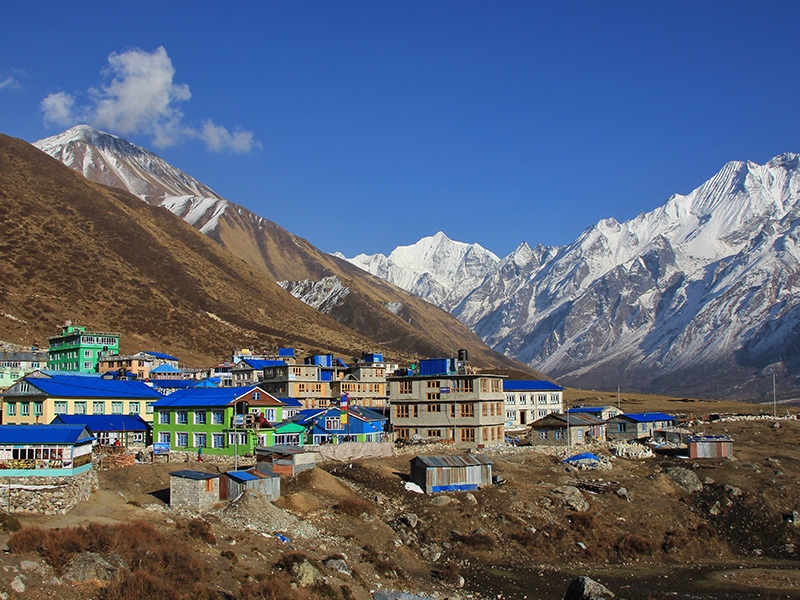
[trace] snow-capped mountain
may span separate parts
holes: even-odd
[[[459,304],[468,294],[478,287],[500,260],[496,255],[477,244],[469,244],[451,240],[441,231],[432,236],[423,238],[413,245],[399,247],[393,250],[388,257],[382,254],[365,255],[361,254],[347,260],[357,266],[449,311]]]
[[[674,195],[661,207],[622,224],[608,218],[589,228],[572,244],[559,248],[531,247],[524,243],[495,265],[494,270],[451,311],[493,348],[571,384],[586,387],[615,387],[689,395],[720,396],[730,395],[756,400],[772,394],[766,375],[774,370],[785,390],[796,390],[800,365],[800,350],[796,342],[800,329],[800,174],[798,154],[782,154],[762,166],[751,162],[730,162],[716,175],[688,195]],[[438,274],[444,289],[449,284]]]
[[[114,135],[99,131],[87,125],[78,125],[58,135],[37,141],[33,145],[70,167],[82,173],[87,179],[126,190],[150,204],[167,208],[204,233],[209,234],[219,226],[219,218],[228,208],[229,203],[207,186],[172,166],[155,154]]]

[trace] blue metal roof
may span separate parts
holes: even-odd
[[[200,382],[196,380],[172,379],[155,379],[150,381],[154,387],[162,389],[169,389],[173,390],[182,389],[193,388],[198,386]]]
[[[258,477],[246,471],[229,471],[224,473],[229,477],[241,483],[243,482],[256,480],[260,479]]]
[[[249,365],[254,369],[259,370],[266,368],[287,366],[286,362],[282,360],[275,360],[253,359],[243,359],[242,363],[243,362]]]
[[[504,380],[503,385],[504,391],[562,391],[566,388],[545,380]]]
[[[78,425],[82,425],[88,428],[92,433],[116,431],[120,431],[143,432],[149,429],[148,424],[138,415],[57,415],[50,424]]]
[[[178,390],[154,403],[154,408],[191,407],[223,407],[229,405],[236,399],[259,386],[245,386],[243,387],[228,387],[224,388],[214,387],[196,387]]]
[[[294,407],[302,407],[303,405],[298,399],[289,397],[282,397],[278,398],[285,406]]]
[[[626,418],[636,422],[644,422],[667,421],[675,421],[676,417],[665,413],[657,412],[647,412],[643,413],[627,413],[618,415],[616,418]]]
[[[47,377],[25,377],[24,380],[47,396],[65,398],[96,398],[153,399],[162,397],[161,393],[140,381],[116,380],[108,380],[97,377],[90,377],[60,374]]]
[[[164,363],[150,370],[151,373],[181,373],[181,370],[167,363]]]
[[[54,425],[0,425],[0,444],[72,444],[90,442],[95,439],[83,425]]]
[[[569,409],[568,412],[573,413],[580,413],[599,414],[603,411],[605,407],[575,407]]]

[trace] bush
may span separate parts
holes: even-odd
[[[454,561],[449,561],[439,568],[432,571],[432,575],[446,583],[451,584],[456,584],[459,582],[461,575],[461,567]]]
[[[621,538],[616,545],[616,551],[620,558],[624,560],[634,560],[643,555],[652,555],[658,547],[655,542],[640,535],[631,535]]]
[[[453,540],[467,545],[474,550],[492,550],[495,545],[495,541],[493,537],[486,533],[473,533],[465,535],[455,534],[453,536]]]
[[[16,516],[6,513],[0,513],[0,529],[7,532],[14,532],[18,531],[21,527],[20,521]]]
[[[257,581],[248,580],[243,583],[238,596],[238,600],[314,600],[307,591],[301,588],[297,588],[292,585],[292,579],[282,572],[268,574],[264,573],[256,576]]]
[[[195,539],[199,539],[209,544],[216,544],[216,539],[212,531],[211,524],[203,519],[191,519],[186,525],[186,529],[190,537]]]

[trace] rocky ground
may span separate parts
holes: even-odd
[[[286,572],[310,598],[372,599],[393,590],[439,598],[563,598],[570,582],[580,575],[589,575],[623,598],[800,598],[800,420],[768,418],[697,422],[691,426],[709,433],[733,436],[735,459],[693,460],[657,456],[641,459],[617,458],[604,445],[590,448],[605,459],[601,469],[578,469],[561,463],[565,449],[486,448],[495,472],[506,481],[473,492],[427,495],[405,490],[410,459],[418,453],[434,454],[453,450],[447,447],[409,447],[390,458],[326,464],[282,481],[282,497],[273,504],[252,493],[203,517],[210,525],[211,539],[187,537],[192,516],[167,507],[169,471],[187,468],[225,469],[227,465],[172,463],[143,464],[99,472],[100,489],[64,517],[21,517],[22,525],[59,528],[81,525],[146,522],[175,539],[187,540],[202,559],[203,573],[219,598],[244,598],[242,584],[278,571]],[[11,598],[102,598],[103,582],[74,582],[75,574],[48,565],[42,552],[0,554],[0,590]],[[107,556],[106,577],[116,578],[113,560]]]

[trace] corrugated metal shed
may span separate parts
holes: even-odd
[[[492,461],[482,455],[463,454],[455,455],[419,456],[411,460],[411,480],[428,493],[451,491],[462,491],[475,490],[485,485],[491,484],[492,478]]]
[[[730,437],[721,435],[697,435],[685,438],[690,459],[691,458],[732,458],[732,445],[733,441]]]
[[[234,500],[246,492],[257,492],[266,497],[268,500],[273,501],[280,497],[280,476],[253,469],[249,471],[230,471],[225,474],[228,480],[227,491],[227,499]]]

